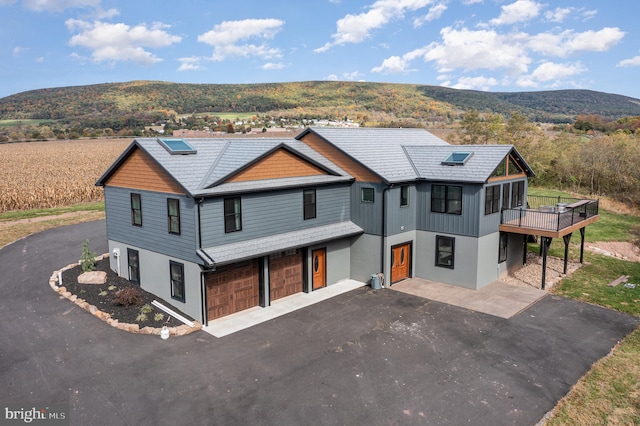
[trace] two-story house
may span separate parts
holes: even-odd
[[[422,129],[353,129],[307,128],[294,139],[136,139],[96,183],[104,187],[111,269],[171,303],[202,323],[255,306],[268,307],[272,301],[300,292],[311,292],[348,278],[364,282],[381,271],[389,284],[414,276],[477,290],[521,266],[524,250],[522,231],[500,232],[504,210],[525,211],[528,179],[534,173],[512,145],[450,145]]]

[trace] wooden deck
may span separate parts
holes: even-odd
[[[500,231],[519,234],[540,236],[552,238],[562,237],[599,220],[597,200],[572,200],[572,204],[567,203],[561,207],[541,206],[536,209],[502,209]]]

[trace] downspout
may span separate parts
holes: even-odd
[[[386,247],[385,243],[386,231],[386,195],[393,186],[393,184],[387,184],[382,193],[382,208],[381,245],[381,265],[380,272],[384,274],[385,270],[386,255]],[[391,285],[390,275],[387,281],[389,288]]]
[[[201,270],[201,276],[200,280],[201,286],[201,320],[202,324],[207,325],[208,321],[207,314],[206,286],[205,281],[205,272]],[[201,252],[202,246],[201,218],[201,206],[205,198],[201,197],[197,199],[197,216],[198,248]]]

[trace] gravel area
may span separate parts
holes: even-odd
[[[527,263],[520,269],[502,280],[504,282],[511,284],[523,286],[528,286],[541,289],[542,275],[542,257],[530,251],[527,255]],[[547,261],[545,290],[549,290],[563,278],[570,275],[582,266],[579,262],[569,260],[567,266],[567,275],[563,274],[564,264],[564,259],[551,256],[547,256]]]

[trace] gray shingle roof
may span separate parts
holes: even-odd
[[[404,146],[404,148],[420,178],[437,181],[474,182],[481,183],[486,182],[501,161],[514,149],[512,145],[452,145],[444,147]],[[463,165],[441,165],[442,161],[453,152],[469,152],[473,153]]]
[[[528,175],[533,176],[533,172],[512,145],[451,145],[423,129],[396,129],[358,128],[352,129],[319,127],[307,129],[296,137],[301,138],[307,132],[314,132],[345,153],[349,155],[390,183],[424,179],[439,181],[478,182],[485,182],[499,164],[512,151],[514,151]],[[451,152],[468,152],[474,153],[463,165],[449,166],[440,164]]]
[[[291,249],[303,247],[328,241],[338,238],[346,237],[363,233],[363,229],[350,221],[342,222],[265,237],[202,249],[200,255],[207,263],[212,261],[216,265],[221,265],[253,258],[259,256]]]
[[[181,155],[172,155],[154,138],[138,138],[99,180],[98,184],[102,184],[118,164],[136,145],[146,152],[169,174],[192,195],[205,195],[236,190],[243,191],[248,188],[256,188],[256,183],[242,183],[217,185],[220,181],[279,147],[283,147],[327,170],[327,175],[310,178],[305,177],[293,179],[272,179],[259,182],[260,189],[276,188],[281,186],[293,186],[311,183],[318,184],[346,181],[353,179],[349,174],[298,140],[270,138],[258,139],[185,139],[197,152],[193,154]]]
[[[342,151],[358,161],[388,182],[398,182],[412,180],[418,178],[402,146],[407,145],[430,147],[450,146],[449,144],[423,129],[407,129],[397,128],[393,129],[373,128],[335,128],[316,127],[308,129],[296,137],[300,139],[307,131],[311,131],[321,136]]]

